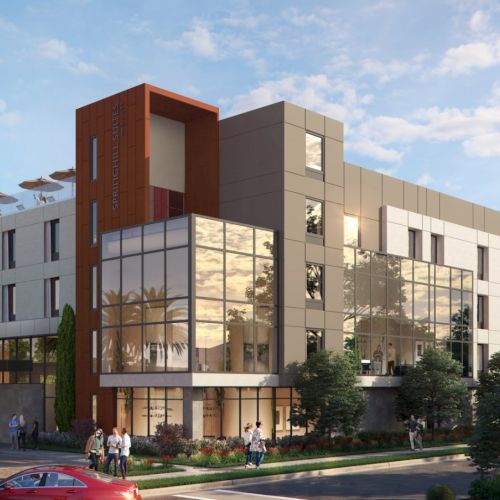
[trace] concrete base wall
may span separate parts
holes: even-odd
[[[367,409],[361,425],[361,429],[367,431],[400,431],[404,429],[404,425],[396,420],[394,413],[394,403],[397,392],[397,388],[370,388],[365,390],[365,395],[367,399]]]
[[[26,422],[28,435],[30,434],[34,417],[37,416],[40,423],[40,429],[43,429],[43,407],[44,403],[43,394],[43,385],[39,384],[2,384],[0,387],[0,442],[9,442],[9,436],[8,423],[13,412],[18,416],[22,414]]]

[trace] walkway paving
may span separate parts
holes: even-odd
[[[88,461],[84,457],[83,453],[74,453],[37,450],[28,450],[24,451],[12,450],[4,445],[0,445],[0,478],[7,477],[21,470],[35,466],[53,464],[87,465]],[[403,451],[384,451],[351,455],[295,460],[283,462],[263,463],[261,467],[265,469],[280,466],[296,465],[337,461],[345,461],[359,458],[378,457],[385,457],[403,454],[411,455],[415,458],[419,457],[419,452]],[[164,473],[151,475],[131,476],[131,480],[143,480],[167,477],[171,478],[199,474],[213,474],[238,470],[242,470],[243,466],[238,466],[219,468],[209,468],[189,466],[180,466],[185,470],[180,472]],[[448,450],[452,451],[464,445],[433,447],[432,450]]]

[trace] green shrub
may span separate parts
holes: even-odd
[[[469,490],[469,494],[473,500],[500,500],[500,475],[496,475],[495,477],[488,477],[477,479],[472,482]]]
[[[455,500],[456,497],[454,492],[448,486],[440,484],[436,484],[430,488],[427,492],[426,496],[426,500]]]

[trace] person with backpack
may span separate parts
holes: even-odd
[[[246,461],[245,468],[250,468],[252,465],[252,455],[251,446],[253,433],[252,428],[252,424],[248,422],[244,429],[244,444],[246,451]]]

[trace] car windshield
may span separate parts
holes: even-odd
[[[86,476],[106,483],[119,482],[120,480],[108,475],[102,473],[89,470],[82,470],[81,474]]]

